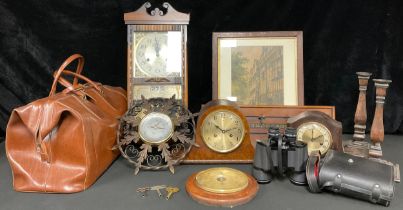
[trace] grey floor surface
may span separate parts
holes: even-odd
[[[212,165],[183,165],[175,167],[176,173],[173,175],[166,171],[159,172],[141,171],[137,176],[133,176],[133,169],[128,166],[123,158],[117,159],[113,164],[99,179],[94,185],[84,192],[72,194],[44,194],[15,192],[12,188],[12,180],[11,171],[5,155],[4,143],[0,143],[0,210],[21,210],[26,209],[49,210],[134,210],[173,209],[177,210],[184,209],[188,210],[197,209],[223,209],[223,208],[203,206],[192,200],[187,194],[184,187],[187,177],[200,170],[212,167]],[[403,210],[403,184],[396,184],[394,199],[389,207],[385,207],[358,200],[324,192],[320,194],[310,194],[304,186],[295,186],[286,179],[275,179],[271,184],[261,185],[257,196],[250,202],[242,206],[234,207],[234,209],[251,209],[258,210],[262,209],[279,210],[307,209],[314,210],[324,209],[354,210],[363,209],[367,210],[376,209],[396,209]],[[384,158],[403,166],[403,136],[386,136],[384,146]],[[174,185],[180,187],[180,192],[175,194],[170,201],[159,197],[156,192],[150,192],[147,197],[143,198],[135,191],[137,187],[161,184]],[[249,173],[252,165],[228,165]]]

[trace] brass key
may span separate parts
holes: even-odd
[[[179,191],[179,188],[175,187],[167,187],[166,189],[167,193],[166,200],[169,200],[173,193],[175,193]]]
[[[147,196],[147,191],[151,189],[148,187],[141,187],[142,188],[138,188],[136,191],[142,194],[140,195],[143,197]]]
[[[162,195],[160,191],[160,189],[164,189],[168,186],[164,185],[156,185],[158,186],[154,186],[150,187],[150,190],[156,190],[160,198]]]

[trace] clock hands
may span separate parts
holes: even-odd
[[[151,128],[158,129],[165,129],[162,127],[157,126],[160,124],[160,121],[157,121],[154,125],[150,126]]]
[[[219,125],[214,124],[216,128],[218,128],[222,133],[226,132],[218,126]]]
[[[317,135],[319,136],[314,137],[314,129],[311,129],[312,133],[311,131],[311,141],[314,141],[321,137],[323,137],[323,134]]]
[[[160,129],[160,130],[165,128],[153,126],[149,126],[152,128],[156,129]]]
[[[314,129],[311,129],[312,132],[311,137],[311,141],[313,141],[314,131]]]
[[[221,127],[217,125],[213,120],[212,123],[216,128],[218,128],[223,134],[224,132],[223,128],[222,130]]]
[[[312,140],[316,140],[321,137],[323,137],[322,133],[321,135],[318,136],[312,139]]]
[[[227,129],[223,131],[225,133],[232,130],[237,129],[237,127],[232,127],[234,128]]]
[[[220,126],[219,126],[214,123],[213,123],[215,127],[219,129],[222,133],[225,133],[235,129],[237,129],[237,127],[235,127],[228,129],[221,129]]]
[[[156,54],[157,57],[159,57],[159,53],[161,48],[161,45],[156,36],[154,40],[155,40],[155,47],[154,47]]]

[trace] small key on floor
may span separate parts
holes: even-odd
[[[166,189],[167,193],[166,200],[169,200],[173,193],[175,193],[179,191],[179,188],[175,187],[167,187]]]
[[[160,198],[162,195],[160,191],[162,189],[164,189],[168,186],[164,185],[156,185],[158,186],[154,186],[150,187],[150,190],[156,190]]]
[[[142,198],[143,197],[147,196],[147,191],[151,189],[148,187],[140,187],[142,188],[137,188],[136,192],[142,193],[141,194]]]

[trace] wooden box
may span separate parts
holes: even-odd
[[[287,119],[294,116],[299,114],[305,111],[318,111],[322,112],[335,119],[335,106],[241,106],[240,110],[247,119],[250,129],[250,138],[253,148],[257,139],[267,139],[268,137],[267,133],[270,126],[278,126],[281,128],[285,128],[287,125]]]

